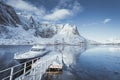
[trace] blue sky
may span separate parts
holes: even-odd
[[[79,31],[81,35],[89,39],[99,41],[103,41],[107,40],[111,38],[120,37],[120,8],[120,0],[7,0],[10,5],[14,6],[17,10],[21,10],[25,15],[26,13],[28,17],[32,15],[34,15],[38,21],[39,20],[45,22],[66,23],[76,24],[79,28]]]

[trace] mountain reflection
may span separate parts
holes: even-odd
[[[41,80],[119,80],[120,78],[120,50],[120,46],[89,46],[84,45],[78,46],[66,46],[62,45],[64,46],[54,46],[54,51],[58,52],[56,53],[61,53],[63,54],[62,59],[63,69],[63,73],[61,74],[51,74],[43,75],[43,79]]]
[[[61,63],[63,67],[63,71],[62,74],[46,74],[42,75],[42,80],[119,80],[120,78],[120,46],[87,46],[84,44],[80,45],[82,46],[71,46],[63,45],[47,46],[46,49],[47,47],[50,51],[51,52],[47,54],[42,57],[42,58],[50,60],[49,58],[54,58],[54,56],[58,56],[60,58],[56,59],[56,58],[53,60]],[[13,61],[14,53],[21,51],[23,52],[30,49],[33,46],[0,46],[0,70],[2,70],[9,67],[19,64],[21,64],[14,60]]]
[[[77,64],[79,60],[79,55],[80,57],[81,53],[83,53],[86,49],[87,48],[85,44],[81,44],[81,46],[69,46],[61,45],[55,46],[51,49],[54,51],[56,51],[56,53],[61,53],[62,54],[61,58],[62,58],[63,72],[62,74],[56,74],[58,75],[54,74],[51,75],[50,73],[50,75],[48,74],[43,75],[43,76],[42,80],[75,80],[76,76],[74,76],[74,69],[76,68],[76,64]]]

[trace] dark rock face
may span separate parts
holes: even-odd
[[[39,29],[35,31],[35,36],[39,37],[39,36],[43,38],[52,38],[55,34],[53,29],[49,28],[45,29],[39,30],[41,29]]]
[[[9,30],[5,27],[1,25],[0,26],[0,38],[6,38],[4,39],[8,38],[7,39],[11,37],[9,34]]]
[[[12,25],[16,26],[16,24],[20,24],[21,22],[19,18],[14,9],[15,8],[13,8],[2,1],[0,1],[0,24],[5,25]]]
[[[29,20],[29,24],[30,28],[36,28],[37,26],[37,25],[33,17],[31,16]]]
[[[3,33],[8,33],[8,29],[6,27],[2,26],[0,26],[0,34]]]
[[[78,31],[78,30],[76,25],[73,29],[73,34],[76,35],[80,35]]]

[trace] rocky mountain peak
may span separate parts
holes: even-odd
[[[5,2],[1,0],[0,3],[0,24],[5,25],[12,25],[16,26],[16,24],[21,24],[21,22],[19,18],[14,9],[15,8],[13,8],[9,5],[5,3]]]
[[[74,25],[73,28],[73,34],[76,35],[81,35],[79,33],[76,25]]]
[[[79,35],[79,33],[77,27],[78,26],[73,25],[75,26],[73,26],[69,24],[65,24],[63,29],[61,30],[60,34],[73,35]]]

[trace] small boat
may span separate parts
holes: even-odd
[[[14,58],[16,60],[21,63],[26,61],[29,60],[39,57],[41,57],[48,53],[50,51],[46,49],[45,46],[35,45],[34,44],[30,51],[22,53],[15,53]]]

